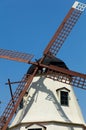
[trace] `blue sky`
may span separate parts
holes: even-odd
[[[12,50],[34,54],[34,59],[37,58],[37,59],[41,57],[44,49],[61,23],[63,19],[68,12],[75,0],[1,0],[0,3],[0,48]],[[57,56],[64,61],[71,70],[77,71],[85,74],[86,72],[86,57],[85,59],[86,51],[86,25],[85,27],[86,21],[86,10],[85,10],[76,25],[67,39],[64,44]],[[17,81],[21,79],[22,77],[26,72],[29,66],[28,64],[11,61],[0,59],[0,99],[2,102],[2,104],[0,104],[0,113],[3,113],[2,112],[6,106],[6,105],[10,98],[9,88],[5,84],[7,81],[9,77],[11,81]],[[86,92],[85,90],[77,89],[75,87],[75,90],[79,104],[81,104],[80,105],[86,121],[86,101],[83,99],[86,99]],[[80,2],[84,2],[85,4],[85,0],[81,0]],[[13,86],[13,90],[14,90],[16,86]]]

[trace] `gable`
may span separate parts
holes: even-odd
[[[46,130],[46,127],[40,124],[31,124],[25,127],[27,128],[25,129],[30,130]]]

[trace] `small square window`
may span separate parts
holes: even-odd
[[[60,99],[61,105],[68,106],[68,92],[62,91],[60,91]]]

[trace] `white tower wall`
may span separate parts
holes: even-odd
[[[28,90],[28,94],[24,96],[23,101],[24,105],[22,109],[18,110],[18,111],[16,114],[15,118],[12,123],[10,127],[10,129],[15,130],[29,130],[30,127],[33,128],[37,126],[37,128],[40,128],[41,126],[41,130],[62,130],[67,130],[65,129],[72,130],[80,130],[84,129],[85,124],[80,108],[73,90],[73,87],[64,83],[59,82],[48,78],[45,78],[45,76],[37,76],[39,77],[34,77],[33,81],[29,89]],[[67,91],[68,93],[68,106],[61,105],[60,100],[60,91]]]

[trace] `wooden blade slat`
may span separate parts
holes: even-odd
[[[58,29],[49,43],[44,52],[44,55],[54,55],[55,56],[58,52],[62,46],[64,42],[70,33],[72,29],[78,20],[81,14],[84,10],[86,8],[86,4],[81,3],[79,2],[75,2],[74,4],[67,15]]]
[[[30,60],[31,62],[31,60],[33,57],[33,55],[25,53],[23,53],[15,51],[8,50],[2,49],[0,49],[0,58],[3,58],[11,60],[15,60],[16,61],[28,63]]]

